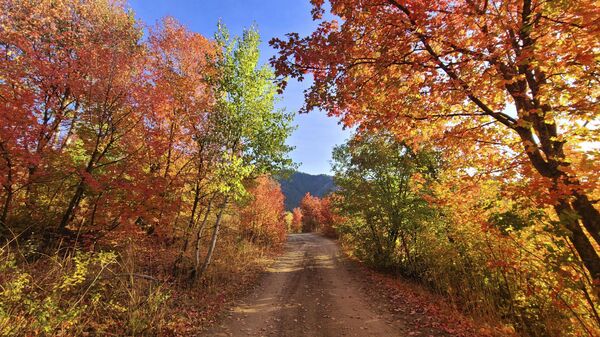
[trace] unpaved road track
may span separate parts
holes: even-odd
[[[295,234],[289,236],[285,252],[269,270],[255,291],[242,300],[217,324],[206,331],[206,336],[269,336],[292,337],[304,336],[311,337],[360,336],[379,337],[408,336],[401,322],[382,310],[373,299],[368,298],[361,289],[361,282],[351,275],[341,257],[336,243],[332,241],[315,234]]]

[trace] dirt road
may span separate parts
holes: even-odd
[[[279,336],[284,337],[311,336],[367,336],[380,337],[406,336],[402,322],[380,308],[374,300],[368,298],[361,289],[361,282],[352,276],[345,263],[341,259],[336,243],[316,234],[290,234],[284,255],[272,266],[255,291],[238,303],[221,322],[208,330],[205,336]]]

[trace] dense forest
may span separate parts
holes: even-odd
[[[266,299],[290,297],[314,301],[289,311],[294,304],[259,304],[243,311],[242,319],[252,314],[278,315],[254,334],[296,329],[292,336],[320,333],[326,335],[347,324],[352,336],[390,336],[385,323],[371,330],[328,319],[358,303],[368,316],[368,297],[356,289],[383,287],[382,282],[358,287],[348,275],[364,279],[373,271],[396,286],[410,281],[412,292],[379,298],[379,310],[407,301],[421,291],[434,295],[453,309],[457,322],[468,316],[470,328],[432,324],[442,333],[419,326],[400,335],[441,336],[598,336],[600,332],[600,150],[600,7],[597,1],[494,0],[311,0],[314,31],[305,37],[293,32],[268,41],[277,54],[266,65],[260,62],[261,39],[255,26],[235,36],[215,17],[215,36],[207,37],[192,31],[170,16],[154,24],[142,23],[124,0],[0,0],[0,336],[194,336],[215,322],[226,307],[260,284]],[[333,178],[295,173],[288,139],[294,130],[294,113],[280,108],[277,101],[291,79],[308,82],[301,114],[321,110],[355,132],[332,151]],[[436,318],[436,310],[400,309],[406,326],[415,313]],[[342,301],[345,287],[362,300],[333,306],[318,301]],[[306,311],[315,321],[304,324]],[[239,335],[251,335],[243,326]]]

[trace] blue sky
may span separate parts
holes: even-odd
[[[316,25],[312,20],[310,13],[311,7],[309,0],[129,0],[129,4],[135,12],[137,18],[151,25],[165,16],[172,16],[193,31],[198,32],[208,37],[212,37],[216,29],[217,20],[221,19],[227,26],[232,34],[240,34],[244,28],[256,24],[262,37],[261,56],[264,63],[276,52],[268,46],[268,41],[274,37],[282,37],[289,32],[297,32],[301,35],[308,35]],[[331,151],[335,145],[343,142],[349,135],[350,131],[343,131],[335,119],[327,117],[324,112],[316,111],[309,114],[295,115],[298,128],[287,143],[297,148],[290,154],[295,161],[301,163],[300,171],[313,174],[330,173],[330,165]],[[303,90],[307,87],[307,83],[290,82],[282,98],[282,105],[289,111],[298,111],[303,102]]]

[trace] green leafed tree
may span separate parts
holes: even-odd
[[[232,37],[224,25],[220,22],[215,39],[222,52],[214,60],[218,74],[212,79],[216,100],[216,110],[210,115],[214,138],[218,143],[223,153],[220,161],[216,166],[214,190],[221,200],[218,210],[207,254],[201,267],[197,261],[193,275],[197,277],[203,273],[211,262],[217,240],[223,213],[229,202],[238,200],[246,196],[245,180],[291,168],[293,163],[287,155],[292,148],[284,143],[293,130],[293,114],[276,107],[278,96],[274,73],[268,65],[260,65],[260,36],[255,26],[245,30],[241,36]]]
[[[417,152],[406,145],[397,141],[389,133],[356,135],[345,144],[335,148],[333,154],[333,170],[335,174],[335,182],[339,189],[336,193],[341,197],[337,199],[338,210],[346,220],[341,230],[353,240],[358,253],[363,258],[381,267],[388,267],[411,264],[415,253],[412,248],[419,232],[423,230],[424,224],[434,211],[426,200],[427,190],[427,181],[435,176],[439,161],[434,153],[425,151]]]

